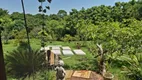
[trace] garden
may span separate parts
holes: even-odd
[[[41,47],[45,47],[49,45],[57,45],[68,46],[72,49],[77,49],[78,47],[86,53],[86,55],[82,56],[75,55],[71,56],[66,56],[62,55],[61,57],[65,63],[64,67],[66,71],[67,70],[88,70],[93,71],[105,77],[104,73],[110,74],[114,76],[112,80],[142,80],[142,20],[142,0],[132,0],[128,2],[116,2],[114,6],[108,6],[104,5],[96,6],[86,9],[84,7],[80,10],[74,9],[73,8],[69,14],[64,10],[59,10],[57,14],[46,15],[46,10],[50,10],[50,6],[46,6],[46,9],[44,9],[42,4],[39,7],[39,14],[25,14],[27,23],[27,27],[25,27],[23,13],[15,12],[9,15],[8,10],[0,9],[0,29],[2,44],[6,72],[7,76],[7,80],[55,80],[56,76],[56,72],[52,69],[48,69],[48,68],[45,64],[45,56],[43,52],[39,52]],[[45,2],[45,0],[39,0],[40,4],[41,3]]]

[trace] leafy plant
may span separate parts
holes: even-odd
[[[69,42],[74,40],[74,37],[70,36],[72,35],[67,34],[64,36],[65,37],[61,39],[64,41],[68,41]]]
[[[135,55],[131,55],[128,57],[124,57],[126,56],[121,57],[121,60],[125,61],[130,65],[128,66],[123,66],[123,70],[122,73],[123,73],[132,79],[137,80],[141,80],[142,78],[142,65],[139,61],[137,57]]]
[[[74,68],[76,69],[83,70],[90,70],[97,71],[98,73],[98,68],[99,70],[98,65],[97,59],[93,58],[86,57],[81,59],[79,60],[81,60],[80,63],[76,64]]]
[[[54,80],[55,78],[55,72],[50,70],[43,70],[45,71],[41,71],[36,75],[38,75],[37,80]]]
[[[13,51],[6,55],[6,63],[7,73],[11,76],[18,79],[20,78],[24,78],[23,79],[28,76],[29,76],[29,77],[37,71],[42,67],[42,63],[44,62],[44,55],[38,52],[38,50],[32,50],[30,53],[28,49],[23,50],[19,49],[16,50],[13,50]]]

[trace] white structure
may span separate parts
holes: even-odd
[[[62,55],[63,52],[63,55],[68,56],[74,55],[74,53],[77,55],[86,55],[86,53],[80,49],[76,49],[72,51],[70,47],[66,46],[61,47],[63,46],[61,45],[50,45],[43,48],[42,46],[40,50],[43,51],[47,52],[47,50],[52,50],[50,51],[56,55]]]
[[[75,54],[70,50],[62,50],[63,54],[63,55],[70,56]]]
[[[46,46],[48,47],[41,47],[40,51],[44,51],[47,52],[47,50],[50,50],[50,47]]]
[[[48,45],[48,47],[52,48],[53,51],[53,49],[56,50],[56,49],[60,50],[60,47],[63,45]]]
[[[60,50],[60,47],[53,46],[55,47],[51,47],[53,51],[54,50]]]
[[[49,45],[47,46],[52,48],[53,47],[58,48],[62,47],[62,45]]]
[[[41,47],[40,51],[44,51],[46,49],[43,47]]]
[[[74,51],[76,55],[86,55],[85,52],[84,52],[80,49],[75,49],[77,50],[72,50]]]
[[[51,49],[49,48],[51,47],[46,46],[48,47],[44,47],[46,51]]]
[[[61,53],[60,49],[54,49],[50,51],[56,55],[61,55]]]

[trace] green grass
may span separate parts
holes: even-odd
[[[4,54],[8,54],[7,53],[12,51],[12,50],[16,49],[17,46],[18,45],[13,42],[16,40],[9,40],[9,44],[3,44],[3,50]]]

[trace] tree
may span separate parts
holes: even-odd
[[[50,20],[52,21],[48,21],[47,24],[46,29],[47,27],[46,31],[47,31],[49,35],[51,35],[54,40],[60,40],[63,35],[64,26],[62,25],[63,21],[60,22],[60,23],[56,20]]]
[[[0,9],[0,17],[8,15],[8,11],[1,8]]]
[[[57,14],[60,18],[64,18],[62,17],[67,16],[67,12],[64,10],[59,10]]]
[[[13,12],[10,16],[10,17],[13,21],[18,20],[23,20],[24,18],[23,19],[23,14],[18,12]]]
[[[60,17],[55,14],[50,14],[50,19],[53,20],[60,20]]]
[[[8,17],[10,16],[5,16],[1,18],[1,26],[5,27],[4,28],[4,30],[2,34],[4,36],[5,42],[7,45],[10,35],[10,33],[13,29],[15,23]]]

